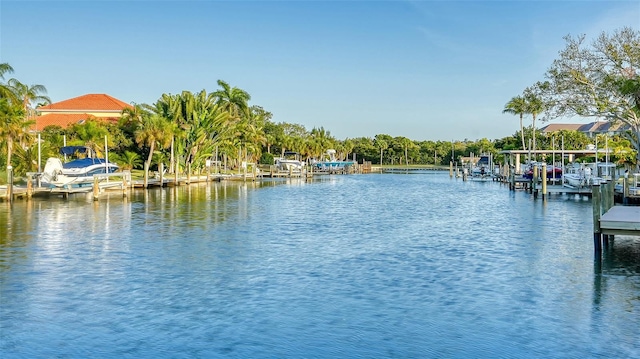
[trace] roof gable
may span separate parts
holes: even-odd
[[[133,108],[132,106],[124,102],[106,94],[89,94],[81,96],[37,108],[38,111],[53,111],[60,110],[83,111],[121,111],[125,108]]]

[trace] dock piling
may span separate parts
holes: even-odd
[[[33,179],[31,176],[27,176],[27,191],[26,195],[27,199],[30,199],[32,197],[33,191]]]
[[[542,179],[542,198],[543,200],[546,199],[547,193],[547,178],[546,174],[547,172],[546,168],[547,166],[548,165],[544,164],[542,166],[542,175],[541,173]]]
[[[93,187],[93,200],[96,201],[99,199],[99,189],[100,191],[98,177],[96,176],[94,176]]]
[[[11,165],[9,165],[5,168],[7,168],[8,184],[7,182],[7,197],[10,204],[13,200],[13,169]]]
[[[602,237],[600,225],[601,209],[601,193],[599,184],[593,184],[592,187],[592,211],[593,215],[594,249],[595,253],[599,255],[602,251]]]

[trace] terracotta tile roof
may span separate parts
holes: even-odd
[[[35,122],[31,127],[32,130],[39,131],[43,129],[47,126],[56,125],[65,128],[77,123],[81,123],[89,119],[93,120],[104,121],[117,122],[119,118],[115,117],[111,117],[105,118],[104,117],[98,118],[91,115],[85,113],[71,114],[60,114],[54,113],[34,117],[32,120]]]
[[[89,112],[97,110],[98,111],[121,111],[125,108],[132,108],[132,106],[124,102],[106,94],[89,94],[62,101],[38,108],[39,111],[84,111]]]
[[[540,129],[544,132],[551,132],[563,130],[570,130],[568,131],[577,130],[581,130],[581,127],[585,125],[581,124],[550,124]]]

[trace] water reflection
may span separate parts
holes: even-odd
[[[590,202],[557,196],[542,202],[523,192],[511,192],[496,183],[467,183],[432,173],[420,175],[329,176],[308,181],[292,179],[268,182],[223,182],[131,192],[129,197],[110,195],[97,202],[87,199],[17,202],[12,207],[0,206],[1,235],[0,246],[0,286],[2,297],[0,351],[4,357],[77,357],[99,352],[104,357],[163,357],[176,352],[193,357],[557,357],[567,353],[573,357],[634,357],[640,350],[638,342],[640,282],[637,239],[617,237],[599,266],[594,265]]]

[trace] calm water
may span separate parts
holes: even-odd
[[[559,195],[544,203],[523,192],[511,192],[497,183],[464,182],[449,178],[447,173],[337,176],[307,182],[226,183],[134,192],[127,200],[115,194],[96,203],[82,196],[64,200],[0,203],[0,358],[218,358],[640,358],[640,238],[619,236],[600,266],[594,261],[590,200]]]

